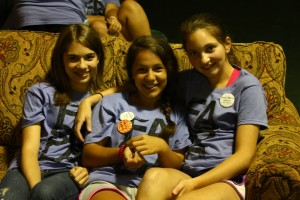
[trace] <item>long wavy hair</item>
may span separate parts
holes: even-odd
[[[81,24],[73,24],[75,25],[70,25],[63,29],[58,38],[52,53],[51,63],[51,67],[49,72],[46,77],[47,81],[56,88],[55,99],[55,105],[61,105],[68,104],[71,100],[70,94],[71,90],[71,86],[68,75],[66,74],[63,60],[63,56],[73,42],[79,43],[95,52],[99,60],[99,62],[96,71],[92,76],[89,89],[92,94],[99,90],[101,86],[102,82],[104,63],[104,52],[102,43],[100,38],[98,34],[92,29],[85,25]]]
[[[166,87],[163,92],[161,99],[160,109],[164,113],[167,122],[167,126],[163,128],[162,132],[160,133],[160,137],[167,141],[170,136],[174,134],[176,130],[176,126],[174,122],[170,118],[171,113],[175,98],[175,86],[178,76],[178,63],[173,51],[170,45],[166,41],[150,36],[140,36],[134,40],[128,50],[126,60],[126,64],[128,76],[131,83],[134,83],[133,78],[132,70],[133,64],[139,52],[145,50],[149,51],[159,57],[163,64],[166,69],[167,75],[167,83]]]

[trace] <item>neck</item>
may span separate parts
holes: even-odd
[[[234,69],[231,65],[232,64],[227,63],[219,72],[219,76],[215,76],[211,78],[209,78],[210,85],[214,88],[218,89],[219,88],[225,88],[229,80]]]
[[[153,109],[159,107],[160,98],[156,99],[150,99],[152,98],[147,99],[144,97],[142,97],[138,94],[136,93],[130,96],[130,103],[136,106],[140,107]]]

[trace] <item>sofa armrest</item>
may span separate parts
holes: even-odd
[[[0,146],[0,180],[2,179],[6,172],[8,167],[9,161],[8,162],[9,158],[8,152],[6,147],[2,146]]]
[[[263,134],[265,138],[259,143],[257,153],[248,171],[246,181],[246,199],[252,199],[250,200],[261,199],[296,199],[300,197],[300,127],[291,126],[271,125],[268,130],[264,131]]]

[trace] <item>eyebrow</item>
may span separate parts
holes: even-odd
[[[82,55],[74,54],[70,53],[66,53],[66,55],[71,56],[77,56],[82,57],[90,55],[96,55],[96,53],[89,53]]]

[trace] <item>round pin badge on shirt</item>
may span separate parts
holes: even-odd
[[[129,120],[129,121],[133,120],[135,116],[133,112],[132,112],[126,111],[128,112],[124,112],[120,114],[120,120]]]
[[[132,122],[129,120],[121,120],[117,125],[117,127],[118,131],[122,134],[126,134],[131,131],[132,127]]]
[[[220,101],[220,103],[222,107],[226,108],[231,107],[234,103],[235,99],[233,95],[230,93],[225,93],[221,96]]]

